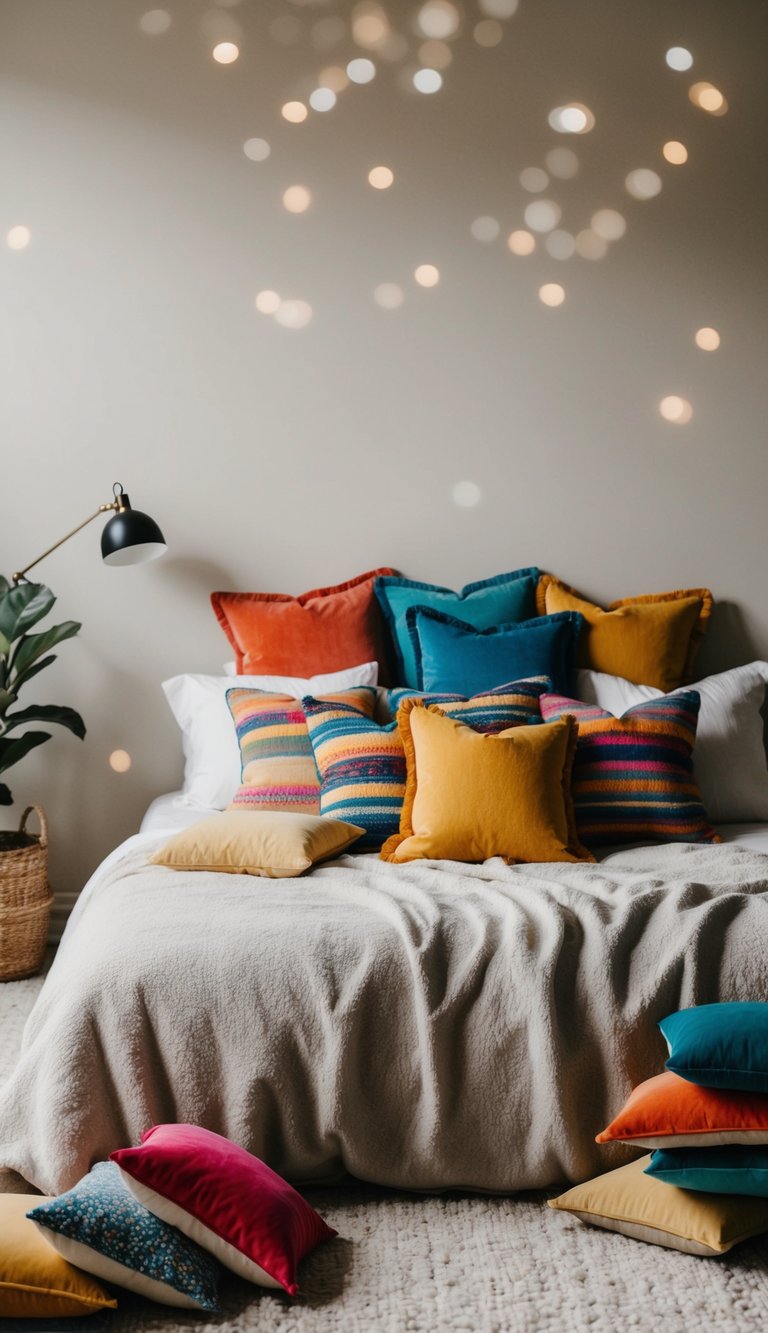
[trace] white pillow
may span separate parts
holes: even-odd
[[[253,688],[301,698],[304,694],[320,695],[360,686],[377,686],[379,663],[372,663],[310,678],[267,676],[210,676],[194,674],[178,675],[164,682],[162,688],[181,731],[185,765],[183,791],[179,799],[182,804],[199,808],[223,810],[230,802],[240,784],[241,764],[235,728],[226,700],[226,692],[233,688]]]
[[[757,661],[707,678],[688,687],[700,693],[701,705],[693,760],[704,806],[712,823],[768,822],[768,769],[761,712],[768,682],[768,662]],[[662,692],[652,687],[632,684],[622,678],[582,669],[578,673],[578,698],[620,716],[637,703],[660,697]]]

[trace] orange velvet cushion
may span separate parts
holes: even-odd
[[[698,1086],[668,1071],[643,1082],[635,1088],[616,1117],[596,1138],[597,1143],[620,1141],[654,1149],[666,1147],[701,1147],[728,1144],[768,1144],[768,1094]]]
[[[383,621],[373,589],[375,577],[396,572],[387,567],[371,571],[340,585],[313,590],[296,597],[282,594],[219,592],[211,593],[213,609],[235,653],[237,674],[306,676],[335,671],[375,660],[380,663],[380,683],[386,683],[386,642]]]
[[[698,645],[706,630],[713,601],[708,589],[686,589],[613,601],[606,610],[583,598],[567,585],[546,573],[540,577],[537,588],[537,610],[540,615],[550,615],[565,611],[578,611],[585,619],[578,647],[578,665],[668,692],[693,679],[692,664]]]

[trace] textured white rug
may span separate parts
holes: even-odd
[[[189,1318],[126,1295],[117,1314],[81,1322],[92,1333],[165,1333],[206,1328],[222,1333],[529,1333],[561,1333],[585,1329],[606,1333],[663,1328],[664,1333],[748,1333],[768,1327],[768,1238],[746,1244],[722,1260],[692,1258],[590,1228],[546,1208],[542,1194],[505,1198],[408,1196],[361,1185],[312,1192],[308,1198],[340,1232],[340,1238],[316,1251],[301,1268],[302,1297],[293,1302],[228,1277],[223,1282],[223,1312],[220,1316]],[[0,985],[0,1079],[13,1068],[25,1019],[42,982],[37,979]],[[17,1178],[0,1173],[0,1190],[23,1188]],[[4,1333],[11,1333],[12,1321],[4,1321]]]

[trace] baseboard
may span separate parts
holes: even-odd
[[[71,893],[57,893],[53,904],[49,927],[48,942],[54,944],[60,940],[67,920],[77,900],[78,894],[70,892]]]

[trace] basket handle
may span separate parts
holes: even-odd
[[[20,833],[25,833],[28,816],[34,812],[37,816],[40,824],[41,830],[39,837],[39,844],[42,848],[46,848],[48,844],[48,829],[46,817],[42,807],[35,805],[30,805],[24,811],[21,817],[19,828]]]

